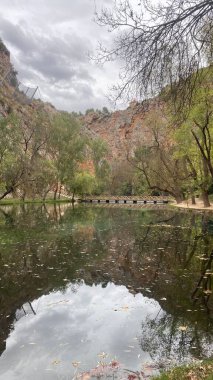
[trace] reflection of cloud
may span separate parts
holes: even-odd
[[[97,355],[101,352],[109,353],[109,360],[116,356],[120,362],[135,370],[140,367],[141,359],[145,361],[149,359],[149,355],[141,352],[136,338],[140,333],[140,323],[150,314],[154,316],[159,307],[157,302],[151,301],[139,294],[133,297],[124,286],[116,286],[110,283],[105,289],[100,285],[91,287],[84,285],[79,288],[77,293],[73,293],[70,287],[64,293],[58,292],[42,297],[38,300],[33,302],[33,307],[38,312],[36,316],[23,317],[15,325],[15,329],[7,340],[7,349],[0,359],[0,378],[7,380],[28,380],[35,379],[35,370],[37,378],[48,379],[51,372],[51,379],[57,378],[56,373],[70,376],[73,369],[71,363],[75,361],[80,361],[82,370],[87,370],[95,367],[100,359]],[[55,360],[61,361],[58,365],[50,364]],[[140,353],[142,358],[137,358]]]

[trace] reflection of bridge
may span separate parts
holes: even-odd
[[[90,197],[81,199],[80,202],[89,203],[98,203],[119,204],[136,204],[140,205],[147,204],[166,204],[170,203],[168,197],[164,196],[104,196],[100,197],[98,196],[96,197]]]

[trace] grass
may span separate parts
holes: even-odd
[[[213,380],[213,359],[211,360],[204,361],[197,364],[190,365],[179,367],[173,368],[173,369],[154,378],[151,380]]]

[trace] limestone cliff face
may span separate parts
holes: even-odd
[[[129,106],[126,110],[118,111],[106,115],[93,112],[81,118],[81,123],[82,121],[86,133],[92,137],[99,137],[103,139],[107,142],[109,149],[109,159],[114,159],[123,160],[127,158],[127,154],[131,154],[138,145],[140,143],[150,144],[153,138],[150,129],[150,119],[155,111],[159,113],[162,106],[156,98],[152,100],[140,103],[135,101],[131,102]]]
[[[1,40],[0,38],[0,73],[1,75],[5,75],[8,71],[12,69],[12,65],[10,61],[10,53],[9,51]]]

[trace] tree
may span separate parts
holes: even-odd
[[[107,107],[104,106],[102,109],[102,112],[103,114],[108,116],[109,114],[110,116],[110,113]]]
[[[205,207],[209,207],[210,203],[208,197],[208,192],[213,180],[213,152],[212,148],[213,128],[212,89],[210,83],[205,81],[196,91],[193,96],[189,113],[187,118],[184,123],[177,128],[173,128],[174,133],[173,136],[178,145],[178,152],[175,153],[179,157],[186,157],[187,162],[193,173],[194,184],[192,183],[191,191],[197,190],[201,192]]]
[[[96,179],[97,180],[96,185],[96,193],[98,194],[102,193],[106,190],[108,190],[109,183],[110,177],[110,166],[107,159],[108,149],[108,147],[105,141],[99,138],[96,138],[90,142],[91,152],[91,154],[94,166]]]
[[[20,122],[15,115],[12,114],[6,118],[0,119],[0,138],[1,142],[0,147],[0,178],[1,190],[0,199],[2,199],[16,190],[20,184],[24,174],[24,161],[22,151],[21,143],[22,139],[20,126]]]
[[[71,190],[73,194],[73,198],[74,200],[74,195],[77,194],[81,195],[82,197],[86,194],[87,195],[89,195],[93,193],[97,185],[95,176],[90,173],[86,171],[81,171],[83,172],[76,173],[74,177],[70,182],[70,192]]]
[[[130,0],[122,0],[115,5],[114,9],[103,9],[101,13],[96,15],[96,19],[99,24],[107,27],[110,32],[116,33],[113,46],[109,48],[100,45],[97,60],[104,62],[118,58],[124,62],[123,70],[121,74],[121,82],[115,87],[117,98],[126,95],[128,99],[136,95],[143,98],[158,93],[168,84],[172,86],[172,93],[177,100],[177,93],[182,105],[190,100],[196,84],[203,72],[199,70],[206,63],[212,64],[213,52],[213,24],[212,20],[213,12],[213,0],[170,0],[156,4],[150,0],[140,0],[137,6]]]
[[[45,157],[41,157],[36,160],[36,162],[33,168],[33,180],[31,184],[31,195],[34,199],[36,195],[40,197],[43,201],[45,201],[48,194],[53,188],[56,181],[57,175],[56,169],[53,162],[47,158]],[[22,192],[26,191],[25,187]]]
[[[94,113],[96,111],[92,108],[90,108],[85,111],[85,115],[87,115],[91,113]]]
[[[55,116],[49,142],[48,152],[50,155],[56,169],[56,180],[54,188],[54,198],[56,200],[57,192],[60,198],[60,193],[62,186],[66,187],[66,185],[70,186],[71,179],[73,179],[75,174],[78,170],[78,163],[83,160],[84,145],[85,145],[84,139],[79,135],[80,126],[77,120],[71,115],[65,112]]]
[[[129,156],[128,160],[137,170],[141,172],[143,176],[142,181],[146,182],[147,186],[150,191],[157,191],[161,193],[167,193],[174,197],[178,203],[184,200],[185,195],[193,178],[193,172],[187,163],[185,155],[180,156],[176,153],[179,152],[179,147],[173,136],[174,132],[172,131],[168,121],[160,111],[159,109],[158,112],[153,112],[149,119],[147,121],[150,131],[150,143],[148,144],[139,141],[138,146],[135,150],[133,157]]]
[[[110,193],[113,195],[121,195],[129,196],[133,195],[134,187],[134,169],[132,165],[130,165],[128,161],[119,161],[117,160],[112,163],[112,169],[110,188]]]
[[[42,167],[41,163],[42,159],[46,156],[48,143],[49,141],[51,130],[51,121],[47,113],[42,109],[33,111],[30,119],[24,120],[20,120],[20,127],[21,139],[20,143],[23,166],[23,173],[19,188],[22,194],[22,199],[24,200],[26,196],[33,198],[36,196],[36,179],[38,175],[38,171],[42,171]]]

